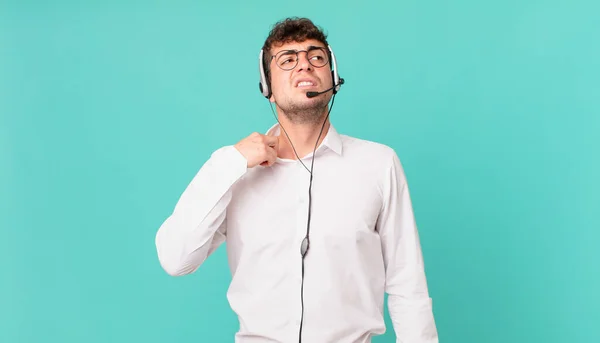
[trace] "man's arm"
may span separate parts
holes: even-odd
[[[227,146],[215,151],[196,175],[180,197],[172,213],[163,223],[156,234],[155,242],[159,260],[162,267],[169,275],[178,276],[189,274],[195,271],[217,247],[225,241],[226,231],[226,211],[232,197],[231,187],[250,169],[259,165],[270,167],[276,162],[279,143],[277,136],[263,135],[255,132],[243,139],[233,146]]]
[[[383,205],[377,224],[377,228],[381,238],[384,262],[386,271],[386,292],[388,296],[388,307],[396,335],[398,343],[438,343],[438,335],[432,309],[432,302],[428,291],[423,258],[408,187],[403,169],[398,157],[394,151],[382,185]]]
[[[247,170],[247,162],[243,155],[233,146],[226,146],[214,152],[192,180],[180,197],[171,215],[162,223],[155,237],[155,241],[158,257],[161,265],[168,274],[175,276],[185,275],[194,272],[219,245],[225,240],[226,228],[226,210],[231,198],[231,187]]]

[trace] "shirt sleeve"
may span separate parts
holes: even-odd
[[[198,172],[181,195],[172,212],[161,225],[156,234],[155,241],[159,262],[164,270],[170,275],[177,276],[193,273],[219,245],[224,242],[226,233],[226,210],[232,196],[231,188],[247,171],[247,161],[239,151],[233,146],[227,146],[215,151]]]
[[[384,262],[386,273],[386,292],[388,296],[388,308],[398,343],[438,343],[438,335],[432,309],[432,301],[429,295],[425,272],[423,257],[408,187],[403,169],[396,153],[394,152],[382,186],[383,204],[377,226],[381,239]]]

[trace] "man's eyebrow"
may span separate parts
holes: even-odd
[[[298,51],[300,51],[296,49],[284,49],[286,50],[281,50],[274,54],[275,55],[279,54],[280,53],[285,52],[285,54],[289,54],[297,52]],[[313,49],[325,49],[325,47],[321,46],[317,46],[311,45],[306,48],[306,52],[307,51]],[[301,50],[304,51],[305,51],[305,50]]]

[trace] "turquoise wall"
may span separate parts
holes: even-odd
[[[600,342],[600,214],[600,3],[596,1],[433,1],[232,2],[170,1],[51,2],[3,1],[0,8],[0,342],[70,343],[75,342],[231,342],[238,325],[225,297],[230,276],[223,246],[195,274],[182,278],[169,277],[158,265],[153,237],[192,177],[215,148],[234,143],[254,131],[265,131],[274,121],[267,101],[258,92],[257,55],[272,23],[289,15],[308,16],[327,29],[345,83],[335,102],[331,121],[343,133],[388,144],[397,150],[408,176],[423,244],[428,277],[441,343],[557,342]],[[373,342],[395,342],[389,318],[388,332]]]

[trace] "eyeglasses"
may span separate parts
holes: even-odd
[[[270,58],[275,59],[276,65],[283,70],[289,71],[293,69],[297,66],[299,59],[299,52],[306,52],[309,63],[313,66],[319,68],[325,66],[328,62],[328,54],[324,47],[309,46],[308,50],[283,50],[279,52],[274,56]]]

